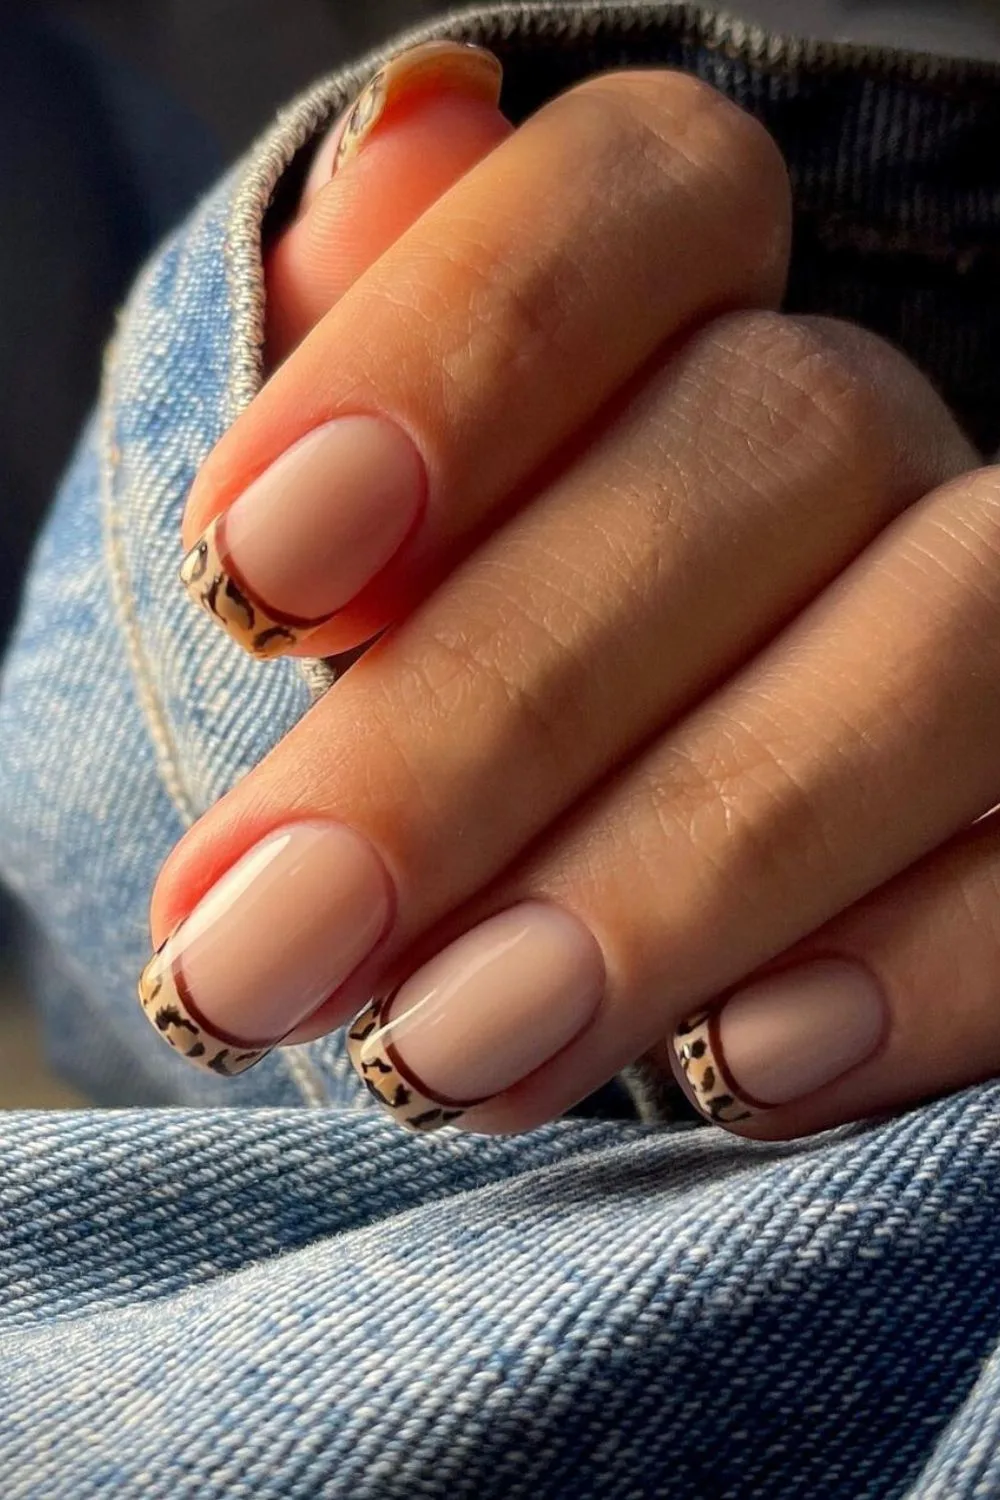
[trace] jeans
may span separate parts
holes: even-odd
[[[978,1497],[1000,1494],[1000,1089],[988,1084],[900,1116],[795,1145],[757,1146],[707,1127],[571,1118],[514,1140],[405,1136],[370,1105],[345,1061],[341,1035],[277,1053],[236,1081],[195,1073],[159,1043],[134,1003],[134,978],[147,952],[146,899],[157,868],[182,831],[295,723],[330,670],[246,659],[185,601],[175,580],[180,510],[197,466],[259,386],[263,300],[260,237],[301,176],[303,151],[373,69],[369,58],[301,99],[159,252],[136,285],[108,360],[103,392],[44,534],[0,690],[0,867],[36,925],[34,969],[54,1061],[98,1101],[132,1108],[70,1115],[7,1115],[0,1145],[1,1467],[4,1497],[341,1497],[345,1500],[614,1500],[773,1497]],[[996,256],[1000,218],[997,70],[781,43],[681,6],[588,4],[486,7],[433,28],[493,44],[508,66],[506,106],[514,119],[589,70],[629,63],[667,63],[698,72],[764,118],[787,151],[796,194],[796,253],[788,305],[854,316],[894,336],[933,375],[983,447],[998,441]]]

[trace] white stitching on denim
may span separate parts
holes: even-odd
[[[260,356],[263,334],[263,270],[259,249],[260,223],[275,183],[294,155],[329,113],[329,97],[336,103],[349,85],[331,79],[311,92],[308,107],[294,107],[281,117],[272,134],[252,156],[232,200],[231,229],[225,247],[233,320],[227,419],[231,420],[256,394],[261,379]],[[141,627],[134,608],[116,494],[120,455],[115,438],[116,376],[120,331],[109,345],[104,364],[101,398],[100,482],[103,543],[113,601],[142,713],[155,750],[161,782],[186,827],[198,817],[197,805],[185,786],[179,754],[143,644]],[[150,267],[139,279],[131,301],[141,300],[142,284],[151,273]]]
[[[99,462],[103,540],[112,598],[125,646],[141,711],[152,741],[162,783],[186,827],[195,821],[196,813],[193,803],[184,785],[177,748],[157,692],[154,678],[144,650],[140,625],[133,605],[124,546],[115,499],[116,483],[120,457],[115,435],[116,383],[118,335],[113,339],[106,354],[102,383],[102,418]]]
[[[313,1108],[321,1108],[330,1104],[330,1094],[325,1085],[325,1076],[322,1069],[312,1060],[306,1045],[280,1048],[271,1054],[284,1066],[307,1106]]]

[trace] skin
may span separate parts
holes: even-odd
[[[601,76],[551,103],[515,134],[491,105],[428,97],[399,112],[333,180],[321,150],[298,218],[269,254],[271,379],[203,466],[184,515],[186,545],[294,440],[342,410],[389,414],[414,436],[428,464],[432,498],[426,525],[372,584],[308,643],[307,655],[344,650],[393,627],[258,767],[182,838],[153,892],[152,933],[157,944],[250,845],[294,817],[340,817],[373,840],[395,881],[400,902],[393,934],[296,1039],[320,1035],[481,919],[522,899],[554,900],[587,924],[603,949],[609,983],[597,1021],[548,1065],[462,1122],[485,1132],[527,1129],[561,1112],[642,1053],[659,1050],[683,1017],[747,979],[817,954],[859,958],[880,980],[890,1013],[878,1053],[831,1085],[732,1128],[760,1139],[795,1136],[989,1077],[1000,1068],[1000,824],[988,812],[1000,798],[1000,474],[981,462],[922,375],[873,335],[841,324],[779,315],[790,236],[787,180],[776,148],[757,124],[692,78],[661,72]]]

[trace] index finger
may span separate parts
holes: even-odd
[[[548,458],[672,335],[723,307],[774,304],[782,293],[787,259],[789,214],[787,179],[777,148],[759,125],[715,91],[682,73],[634,72],[594,78],[547,106],[436,202],[324,317],[210,455],[189,497],[183,532],[193,551],[185,579],[194,595],[240,643],[265,655],[289,649],[312,655],[344,650],[373,635],[424,595]]]

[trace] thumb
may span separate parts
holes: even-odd
[[[267,253],[268,353],[272,365],[285,358],[340,297],[428,207],[513,130],[498,107],[502,68],[494,55],[476,46],[436,41],[409,49],[384,65],[320,145],[305,186],[299,214]]]

